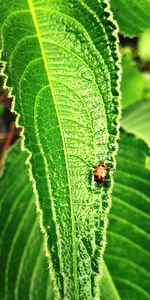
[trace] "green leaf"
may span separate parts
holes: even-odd
[[[131,37],[139,35],[142,32],[150,28],[150,1],[148,0],[137,0],[139,1],[131,0],[110,0],[111,6],[111,8],[114,14],[114,16],[117,21],[119,26],[120,32],[126,36],[130,36]]]
[[[5,76],[4,71],[6,64],[4,62],[0,61],[0,95],[4,95],[9,96],[10,88],[9,90],[6,86],[6,74]],[[0,52],[0,58],[1,56],[1,50]]]
[[[38,218],[36,214],[34,202],[34,197],[31,183],[29,179],[27,167],[25,164],[27,157],[26,153],[21,151],[20,147],[20,143],[16,143],[9,152],[5,162],[4,174],[0,179],[0,258],[0,299],[7,299],[11,300],[15,299],[52,300],[52,289],[49,277],[48,267],[48,263],[44,253],[44,245],[42,235],[39,230]]]
[[[143,75],[138,69],[135,62],[132,58],[131,50],[126,48],[125,53],[122,58],[122,69],[123,69],[121,85],[122,99],[122,104],[123,108],[125,108],[131,105],[136,102],[141,100],[144,92],[145,86],[145,81]]]
[[[138,44],[138,53],[140,57],[143,61],[143,62],[147,62],[150,61],[150,50],[149,52],[150,46],[150,30],[147,31],[146,31],[139,37]]]
[[[9,77],[8,85],[13,87],[15,98],[14,109],[19,117],[19,125],[24,127],[24,147],[28,150],[31,174],[36,195],[37,208],[41,217],[41,228],[45,235],[49,257],[51,275],[53,279],[56,298],[72,300],[97,298],[99,293],[98,286],[101,269],[100,262],[105,244],[105,233],[110,202],[110,195],[112,183],[112,175],[109,173],[108,186],[92,184],[92,166],[103,160],[113,166],[115,165],[114,156],[117,146],[115,141],[118,136],[118,116],[119,112],[118,95],[118,53],[116,37],[116,29],[106,1],[72,1],[68,0],[64,2],[43,0],[42,3],[35,0],[13,1],[7,0],[5,3],[1,0],[1,44],[3,51],[3,60],[8,62],[6,72]]]
[[[150,73],[146,72],[143,73],[144,82],[144,86],[145,84],[143,94],[143,98],[148,99],[150,99]]]
[[[108,243],[104,258],[112,279],[122,300],[130,299],[135,300],[139,299],[142,300],[150,299],[150,287],[149,283],[150,279],[150,252],[149,254],[150,243],[150,181],[149,183],[150,171],[145,166],[146,160],[149,155],[149,150],[146,144],[132,135],[131,135],[122,132],[121,137],[119,154],[117,158],[117,170],[115,176],[115,185],[112,198],[113,203],[110,214],[110,222],[107,233]],[[103,289],[105,292],[105,286],[101,289],[102,299],[106,299],[103,295]]]
[[[122,123],[123,128],[128,131],[138,136],[136,137],[142,138],[150,147],[150,129],[149,131],[150,125],[150,100],[140,101],[137,105],[136,103],[132,106],[125,110],[124,110],[123,114]]]
[[[147,223],[150,202],[149,195],[150,188],[149,184],[150,168],[146,170],[145,163],[149,153],[147,147],[143,142],[128,134],[121,133],[120,150],[119,149],[117,164],[118,166],[115,178],[116,183],[113,192],[113,203],[110,215],[109,233],[107,239],[107,248],[103,270],[104,274],[101,281],[101,300],[140,299],[142,300],[149,299],[148,295],[149,284],[146,283],[145,271],[143,276],[142,270],[146,264],[149,270],[149,257],[147,257],[147,248],[149,251],[150,242],[147,230],[149,234],[149,223]],[[48,271],[46,258],[44,255],[44,247],[35,212],[31,182],[29,182],[26,163],[25,162],[27,155],[20,150],[20,144],[17,142],[7,156],[4,175],[0,179],[0,266],[0,299],[18,299],[49,300],[53,299],[51,282],[48,278]],[[146,292],[143,291],[143,285]]]
[[[121,300],[120,296],[119,295],[115,285],[106,265],[104,261],[103,264],[103,274],[101,280],[101,299],[104,300]]]

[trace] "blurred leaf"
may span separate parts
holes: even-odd
[[[119,153],[117,159],[117,170],[115,176],[115,186],[113,192],[112,207],[110,213],[110,222],[107,234],[107,246],[104,258],[113,281],[122,300],[143,300],[150,299],[150,251],[149,253],[150,245],[150,170],[146,169],[145,162],[149,154],[149,150],[146,144],[141,140],[139,140],[134,136],[122,132],[121,136]],[[107,298],[101,289],[102,295],[101,300],[109,300],[109,295]],[[119,298],[115,297],[112,299],[115,300]]]
[[[127,109],[123,111],[122,125],[124,129],[130,132],[135,134],[138,137],[143,139],[147,143],[148,143],[150,147],[150,100],[144,100],[142,101],[137,103]]]
[[[122,60],[122,69],[123,67],[122,74],[121,90],[122,94],[122,102],[123,108],[125,108],[142,99],[143,93],[143,91],[145,87],[146,82],[144,79],[143,75],[138,69],[133,59],[132,59],[130,50],[125,54],[123,55]]]
[[[111,6],[112,11],[114,12],[114,16],[116,19],[118,23],[120,30],[120,32],[126,36],[136,36],[140,34],[142,32],[150,28],[150,1],[148,0],[140,0],[136,1],[130,0],[110,0]]]
[[[27,157],[26,153],[21,151],[20,147],[20,143],[16,143],[9,152],[5,162],[4,174],[0,179],[0,299],[7,299],[12,300],[17,299],[30,300],[42,300],[40,299],[52,300],[51,293],[51,288],[48,271],[48,263],[44,254],[43,236],[40,232],[38,218],[36,214],[32,186],[29,180],[27,166],[24,164]]]
[[[139,36],[138,45],[138,54],[143,61],[143,62],[147,62],[150,61],[150,30],[148,30],[141,34],[140,38]]]
[[[10,0],[4,1],[0,0],[1,12],[1,41],[3,52],[2,56],[7,63],[6,72],[10,80],[8,85],[12,86],[15,97],[14,108],[18,115],[19,125],[24,128],[24,145],[28,150],[30,166],[30,172],[33,180],[38,209],[41,215],[41,227],[46,237],[50,270],[54,280],[56,294],[58,299],[84,299],[96,296],[99,291],[97,284],[101,269],[101,260],[105,245],[105,236],[108,208],[110,204],[112,173],[110,174],[108,187],[92,185],[92,165],[104,160],[114,166],[115,162],[114,156],[117,146],[119,106],[118,78],[120,73],[118,64],[119,56],[117,45],[116,27],[114,23],[106,0],[100,1],[69,1],[53,1],[45,0],[40,2],[35,0],[14,1]]]
[[[0,117],[4,112],[5,108],[4,104],[0,102]]]
[[[145,99],[143,98],[147,99],[150,99],[150,73],[146,72],[144,72],[142,73],[144,80],[144,88],[142,98]]]
[[[150,171],[150,156],[148,156],[146,160],[146,164],[145,164],[147,169],[149,169]]]

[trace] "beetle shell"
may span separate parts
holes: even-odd
[[[94,166],[94,171],[93,169],[94,177],[94,181],[95,181],[99,183],[107,183],[107,178],[106,180],[107,174],[107,170],[111,168],[108,167],[104,165],[106,164],[104,162],[100,162],[100,164],[96,166]]]

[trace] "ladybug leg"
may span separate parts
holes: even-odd
[[[98,182],[98,176],[94,175],[94,181]]]

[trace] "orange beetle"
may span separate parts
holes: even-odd
[[[106,184],[107,182],[107,177],[106,179],[107,174],[107,170],[111,168],[104,165],[106,164],[104,162],[100,162],[100,164],[96,166],[92,167],[95,169],[93,170],[94,176],[94,181],[99,182],[97,183],[102,183]]]

